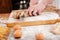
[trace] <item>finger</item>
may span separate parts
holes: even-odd
[[[39,15],[39,10],[35,13],[38,15]]]
[[[28,14],[28,10],[26,10],[24,16],[26,17],[30,16]]]
[[[39,15],[39,12],[35,13],[38,15]]]
[[[38,12],[39,16],[42,12],[40,9]]]
[[[30,9],[29,11],[29,15],[32,16],[33,10],[34,9]]]
[[[37,14],[37,10],[34,10],[34,12],[32,13],[35,17]]]
[[[28,15],[31,16],[30,12],[31,10],[30,6],[27,11],[28,11]]]

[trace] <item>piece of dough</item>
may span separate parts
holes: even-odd
[[[10,30],[9,28],[5,27],[1,26],[3,27],[0,26],[0,40],[7,40],[8,38],[8,37]]]

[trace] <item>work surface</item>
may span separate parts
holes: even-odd
[[[54,13],[54,11],[58,13],[60,16],[60,9],[55,9],[55,7],[53,6],[47,6],[44,11],[53,11]],[[7,18],[9,17],[10,13],[0,13],[0,17]],[[14,11],[13,9],[12,11]]]
[[[43,33],[44,35],[44,40],[60,40],[60,35],[54,35],[54,34],[50,32],[50,28],[56,25],[55,24],[51,25],[43,25],[35,26],[31,27],[33,26],[27,27],[22,27],[22,31],[21,29],[22,34],[22,38],[20,39],[14,39],[13,34],[13,28],[8,38],[8,40],[37,40],[35,38],[35,34],[38,33]],[[1,17],[5,18],[6,15],[6,18],[8,18],[9,14],[0,14],[4,16]]]
[[[13,35],[13,29],[11,31],[10,35],[9,36],[8,40],[36,40],[35,36],[37,33],[43,33],[44,34],[44,40],[60,40],[60,35],[56,35],[51,32],[50,32],[51,30],[50,30],[52,27],[55,27],[56,24],[52,24],[52,25],[38,25],[38,26],[34,25],[34,26],[24,26],[25,27],[21,26],[22,29],[21,32],[22,32],[22,37],[20,39],[15,39]],[[34,21],[35,20],[35,21],[38,20],[40,18],[40,19],[46,19],[46,18],[49,18],[49,19],[52,18],[53,19],[53,18],[58,18],[59,16],[54,16],[54,14],[50,12],[50,13],[48,13],[49,15],[46,15],[46,13],[44,13],[45,15],[40,16],[42,15],[38,16],[37,17],[35,16],[35,17],[31,17],[30,18],[28,17],[28,18],[25,18],[25,20],[22,21]],[[21,23],[20,26],[21,24],[24,24],[24,23]],[[43,17],[44,16],[44,17]],[[53,17],[53,18],[52,17]],[[29,19],[29,20],[28,20]],[[53,21],[52,22],[53,22]],[[41,23],[42,23],[42,22]],[[26,23],[25,23],[26,24]],[[31,23],[32,24],[32,23]],[[27,24],[28,25],[28,24]]]
[[[33,26],[27,27],[22,27],[22,31],[21,29],[22,34],[22,38],[20,39],[15,39],[13,36],[13,29],[12,29],[10,34],[8,40],[36,40],[35,35],[35,34],[39,33],[43,33],[44,35],[44,40],[60,40],[60,35],[56,35],[50,32],[50,28],[56,25],[54,24],[52,25],[42,25],[35,27],[37,26],[31,27]]]

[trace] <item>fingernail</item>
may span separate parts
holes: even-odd
[[[36,14],[39,15],[38,11]]]

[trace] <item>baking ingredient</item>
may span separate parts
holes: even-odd
[[[24,18],[24,21],[34,21],[45,20],[54,20],[59,18],[59,15],[57,13],[53,12],[42,12],[41,14],[37,16],[29,17]]]
[[[16,25],[13,27],[14,31],[17,30],[21,30],[21,29],[20,25]]]
[[[15,38],[21,38],[22,34],[20,30],[16,30],[13,35],[14,35]]]
[[[40,33],[36,34],[36,40],[44,40],[44,36],[43,33]]]
[[[3,27],[0,26],[0,40],[7,40],[8,38],[8,37],[10,30],[9,28],[5,27],[1,26]]]

